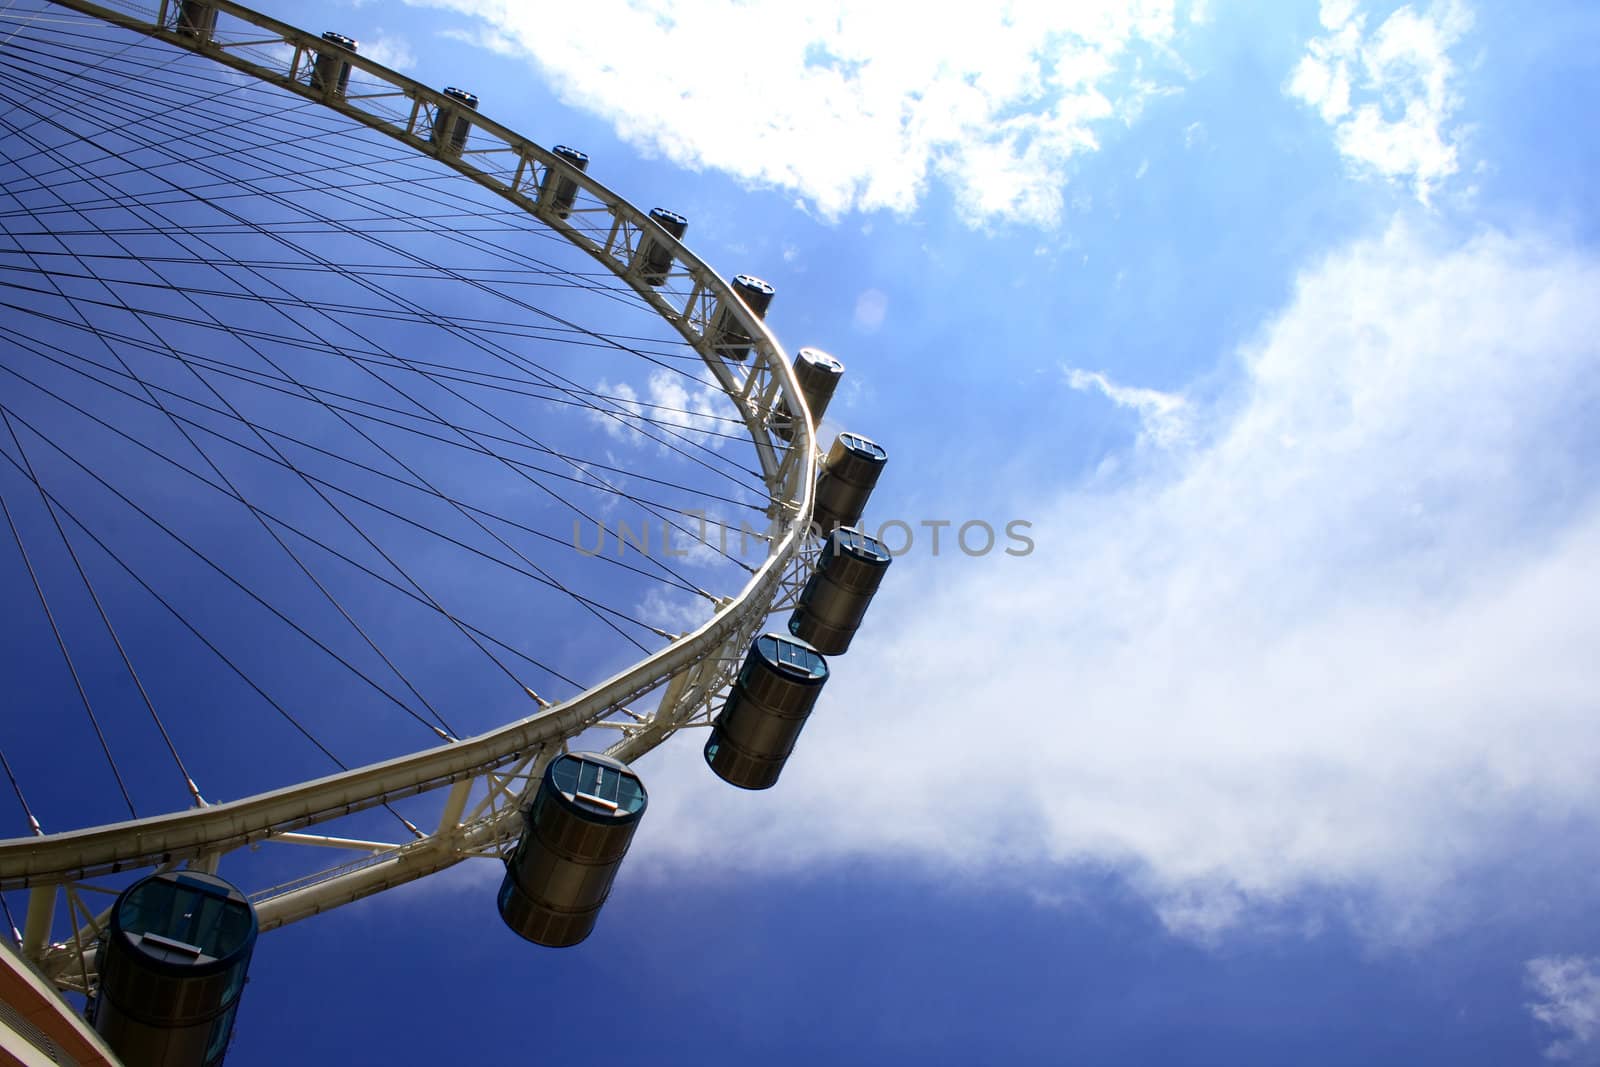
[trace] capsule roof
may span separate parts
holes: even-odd
[[[250,952],[258,933],[257,917],[243,892],[221,878],[198,871],[180,870],[158,873],[137,882],[122,893],[112,911],[111,924],[114,935],[123,935],[121,942],[136,952],[148,968],[196,976],[228,968]]]
[[[842,361],[822,349],[810,347],[804,347],[798,351],[797,358],[801,361],[810,365],[829,370],[837,374],[842,374],[845,368]]]
[[[734,277],[733,284],[737,287],[744,288],[769,295],[775,295],[775,289],[771,284],[756,276],[742,274]]]
[[[671,222],[686,226],[688,221],[686,217],[676,212],[663,208],[653,208],[649,213],[651,217],[659,221]]]
[[[447,87],[442,90],[442,95],[449,97],[462,103],[471,108],[476,109],[479,103],[479,96],[455,87]]]
[[[851,527],[840,527],[832,533],[828,551],[850,555],[871,562],[887,562],[892,560],[892,555],[883,542],[859,529]]]
[[[862,435],[851,432],[844,432],[839,435],[838,440],[846,449],[864,458],[880,460],[886,460],[887,456],[886,450],[876,442]]]
[[[562,145],[556,145],[551,150],[553,154],[577,166],[580,170],[585,168],[590,158],[587,154],[577,149]]]
[[[783,672],[801,678],[817,680],[826,679],[829,672],[824,657],[808,643],[788,635],[768,633],[757,639],[754,647],[760,657],[770,665]]]
[[[590,819],[637,817],[647,807],[648,797],[641,779],[625,764],[600,753],[567,753],[551,761],[545,772],[545,783],[567,802],[564,806]]]
[[[358,51],[358,42],[352,38],[332,31],[328,31],[321,34],[321,39],[339,46],[353,52]]]

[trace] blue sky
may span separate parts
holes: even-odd
[[[898,518],[916,530],[775,790],[743,795],[708,775],[689,736],[640,761],[652,805],[594,937],[572,951],[535,949],[503,929],[492,903],[500,872],[486,860],[264,937],[229,1062],[467,1062],[603,1051],[651,1062],[1369,1063],[1600,1063],[1600,930],[1594,921],[1600,527],[1595,490],[1600,218],[1594,203],[1597,9],[1556,0],[1533,13],[1464,0],[1388,3],[982,5],[955,18],[908,7],[592,3],[553,8],[496,0],[273,6],[270,13],[312,30],[335,29],[424,83],[471,88],[486,113],[541,142],[581,146],[596,176],[635,201],[689,216],[688,244],[725,274],[756,273],[778,287],[769,320],[786,347],[826,347],[848,366],[826,428],[870,433],[892,456],[868,523]],[[1034,552],[968,556],[950,542],[956,526],[1028,521]],[[936,555],[925,519],[952,522]]]

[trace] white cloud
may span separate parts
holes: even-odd
[[[1146,388],[1130,387],[1117,384],[1101,373],[1067,367],[1065,376],[1068,386],[1079,391],[1097,390],[1118,406],[1138,412],[1141,423],[1141,439],[1162,447],[1171,446],[1181,441],[1188,432],[1188,403],[1182,396]]]
[[[613,383],[602,379],[594,389],[598,396],[611,399],[597,401],[596,407],[588,412],[588,417],[610,437],[624,441],[635,441],[639,439],[636,428],[645,409],[639,404],[637,391],[626,382]]]
[[[1419,200],[1426,204],[1439,183],[1457,172],[1460,130],[1450,125],[1461,102],[1455,86],[1456,67],[1448,52],[1472,28],[1473,16],[1461,0],[1437,0],[1423,13],[1408,5],[1393,12],[1373,33],[1367,33],[1366,16],[1358,13],[1355,0],[1323,0],[1320,17],[1327,34],[1310,42],[1287,87],[1289,93],[1317,109],[1324,121],[1333,126],[1338,149],[1347,159],[1390,180],[1410,182]]]
[[[870,334],[875,333],[882,327],[888,312],[888,295],[877,288],[869,288],[860,293],[857,299],[853,316],[853,323],[858,330]]]
[[[1542,999],[1527,1006],[1534,1017],[1561,1036],[1545,1050],[1550,1059],[1583,1062],[1600,1062],[1600,960],[1575,957],[1542,957],[1527,961],[1526,967],[1528,984]]]
[[[731,5],[710,0],[598,0],[582,5],[530,5],[517,0],[414,0],[474,15],[484,22],[472,32],[484,47],[532,59],[566,100],[607,117],[626,141],[685,165],[723,169],[739,177],[799,192],[829,218],[853,209],[910,211],[934,175],[950,185],[963,212],[974,221],[1002,218],[1050,225],[1060,218],[1067,161],[1098,146],[1096,132],[1106,121],[1135,114],[1142,98],[1170,87],[1153,82],[1146,56],[1165,56],[1175,33],[1177,0],[1089,0],[1064,5],[1050,0],[1014,0],[1003,8],[978,5],[954,14],[915,4],[822,2],[803,5],[766,0]]]
[[[727,437],[717,436],[694,437],[701,434],[725,434],[738,431],[739,424],[727,421],[728,400],[719,385],[687,378],[664,368],[652,372],[647,382],[647,397],[642,401],[636,389],[625,382],[613,383],[603,380],[596,385],[595,394],[612,399],[598,402],[599,407],[589,413],[589,418],[615,439],[641,444],[648,437],[666,444],[688,435],[711,448],[719,450]]]
[[[734,424],[727,422],[728,398],[717,384],[693,381],[665,369],[654,371],[648,381],[650,402],[655,406],[650,415],[659,423],[682,430],[697,432],[728,432]],[[714,448],[720,447],[721,440],[714,438],[705,442]]]
[[[713,615],[714,607],[707,599],[676,590],[668,591],[657,588],[649,591],[641,602],[635,606],[634,615],[643,621],[669,633],[688,633],[705,622]],[[674,549],[681,547],[675,540]]]
[[[1492,235],[1444,248],[1401,226],[1336,254],[1301,277],[1291,304],[1240,355],[1242,379],[1188,446],[1151,457],[1152,471],[1096,494],[1054,487],[1015,505],[1038,545],[1026,558],[909,555],[897,562],[775,791],[743,796],[712,779],[689,746],[668,746],[646,766],[660,811],[634,847],[655,861],[790,870],[838,857],[879,857],[976,886],[1060,890],[1080,871],[1120,870],[1174,929],[1203,935],[1319,900],[1376,937],[1420,937],[1470,911],[1471,875],[1549,839],[1539,856],[1556,865],[1600,813],[1600,659],[1600,512],[1589,470],[1600,443],[1592,415],[1600,390],[1600,262],[1553,243]]]
[[[408,40],[401,36],[389,34],[379,30],[370,38],[360,42],[360,55],[395,70],[405,72],[415,67],[417,60]]]

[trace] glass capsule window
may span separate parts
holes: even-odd
[[[561,792],[587,810],[605,814],[628,815],[641,811],[645,805],[646,795],[640,780],[630,771],[579,755],[567,754],[557,760],[551,770],[552,781]]]
[[[237,1000],[214,1021],[205,1055],[206,1063],[215,1063],[227,1047],[231,1037],[234,1022],[238,1007]]]
[[[825,660],[816,650],[807,645],[776,634],[766,634],[757,640],[757,651],[767,662],[790,673],[817,679],[826,678],[828,672]]]
[[[224,888],[181,873],[170,878],[157,876],[133,888],[120,904],[119,923],[126,933],[143,937],[151,935],[166,942],[197,949],[201,955],[215,959],[231,955],[247,943],[254,933],[254,921],[249,905],[242,900],[231,899]]]
[[[887,452],[883,447],[874,441],[862,435],[851,432],[846,432],[839,435],[839,441],[848,450],[865,458],[880,460],[886,460]]]
[[[858,557],[874,561],[887,561],[891,559],[891,554],[882,542],[860,530],[849,527],[841,527],[834,534],[837,540],[836,551],[849,553]]]

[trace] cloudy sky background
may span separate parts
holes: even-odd
[[[1196,968],[1181,1000],[1239,987],[1240,1004],[1212,1007],[1202,1059],[1237,1063],[1286,1051],[1321,1026],[1386,1063],[1451,1054],[1475,1062],[1594,1061],[1600,1036],[1600,943],[1592,916],[1600,720],[1596,714],[1600,520],[1594,489],[1600,273],[1587,183],[1596,148],[1579,103],[1594,86],[1596,13],[1574,2],[1525,18],[1471,4],[1015,4],[946,18],[914,5],[613,3],[533,7],[501,0],[352,9],[353,30],[426,79],[478,63],[486,109],[541,138],[586,141],[603,181],[693,208],[690,243],[727,272],[754,271],[779,286],[771,321],[790,348],[819,343],[846,360],[849,384],[831,419],[884,440],[892,462],[869,519],[904,519],[916,532],[776,791],[737,797],[703,771],[695,744],[671,745],[646,761],[654,804],[602,932],[620,967],[661,933],[652,907],[718,925],[717,899],[787,900],[793,916],[730,907],[753,925],[680,975],[729,954],[756,969],[797,969],[834,899],[911,898],[920,936],[957,930],[980,906],[1008,914],[966,958],[975,973],[1051,986],[1031,955],[1037,939],[1071,945],[1131,922],[1138,936],[1108,937],[1073,969]],[[1079,1055],[1114,1060],[1194,1021],[1160,1002],[1122,1011],[1126,1029],[1082,1023]],[[1276,1032],[1236,1026],[1243,1002],[1287,983],[1329,1014]],[[965,554],[953,536],[964,521],[1030,522],[1031,554]],[[1008,1023],[1001,1045],[1034,1062],[1069,1057],[1074,1039],[1043,1020]],[[843,984],[910,935],[883,921],[856,931],[861,958],[836,960]],[[1407,1005],[1432,967],[1489,984],[1438,992],[1438,1021]],[[411,891],[409,908],[472,901],[492,873]],[[904,1016],[955,1051],[965,1030],[890,997],[875,1018]],[[724,1025],[753,1011],[737,968],[716,999]],[[766,1032],[774,1055],[805,1046],[801,1012]],[[1391,992],[1357,1009],[1333,989],[1346,982]],[[884,1054],[917,1046],[879,1029],[866,1045]],[[925,520],[948,520],[937,556]],[[1380,1040],[1410,1026],[1415,1046]]]
[[[487,113],[542,142],[582,146],[608,186],[691,217],[687,243],[726,274],[755,272],[779,288],[769,321],[788,348],[827,347],[849,368],[824,434],[849,427],[885,442],[892,458],[868,522],[905,521],[914,534],[774,791],[740,795],[708,774],[690,737],[641,761],[653,804],[595,937],[569,954],[533,950],[502,930],[489,898],[500,872],[485,862],[264,939],[232,1063],[485,1061],[524,1039],[551,1053],[609,1051],[653,1062],[926,1060],[932,1062],[1600,1062],[1600,933],[1593,914],[1600,796],[1600,515],[1593,477],[1600,451],[1600,218],[1589,192],[1599,159],[1591,119],[1600,10],[1576,0],[1521,13],[1481,3],[1014,3],[942,15],[922,4],[414,1],[267,7],[288,22],[357,36],[364,52],[428,82],[470,87]],[[1002,531],[994,551],[969,555],[955,535],[969,521]],[[306,976],[343,969],[340,997],[306,998]],[[1020,519],[1034,549],[1010,556],[1004,526]],[[450,1024],[415,1026],[417,1002]]]

